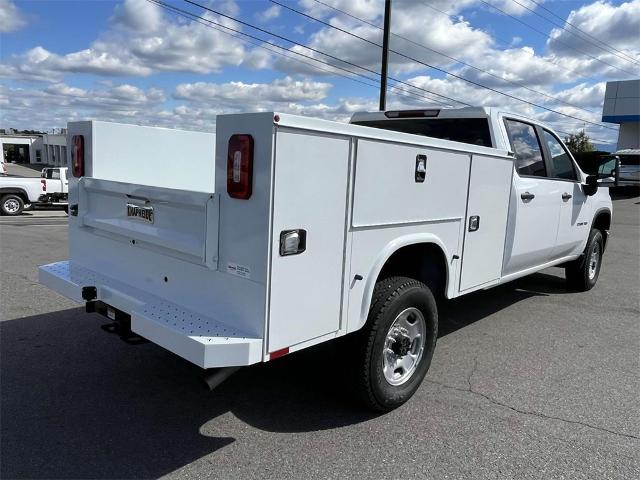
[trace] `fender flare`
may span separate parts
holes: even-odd
[[[445,259],[445,292],[448,289],[450,277],[450,269],[451,257],[450,253],[440,238],[430,233],[415,233],[399,237],[394,239],[385,245],[378,255],[367,275],[362,297],[358,323],[353,328],[349,328],[349,331],[355,331],[361,329],[366,322],[375,285],[379,275],[386,263],[393,254],[402,248],[407,246],[419,244],[433,244],[440,248],[444,255]]]
[[[28,193],[24,188],[20,187],[0,187],[0,197],[7,194],[12,194],[21,196],[26,204],[31,203]]]
[[[611,222],[613,218],[612,214],[612,210],[608,207],[604,206],[606,207],[601,207],[597,209],[593,215],[591,222],[591,226],[590,224],[591,229],[594,228],[595,222],[598,217],[602,214],[604,213],[608,214]],[[605,250],[608,242],[608,235],[603,235],[604,247]]]

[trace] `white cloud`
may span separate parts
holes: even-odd
[[[260,22],[266,23],[276,19],[280,16],[281,12],[281,7],[275,4],[273,4],[265,10],[255,15]]]
[[[10,0],[0,0],[0,33],[9,33],[20,29],[25,26],[27,22],[24,16],[16,6],[14,2]]]
[[[601,109],[603,105],[606,86],[606,82],[599,82],[594,84],[582,83],[568,89],[561,91],[555,95],[556,97],[576,105],[580,105],[587,108]]]
[[[20,55],[15,56],[5,65],[0,65],[0,75],[12,78],[60,81],[66,73],[89,73],[111,76],[125,75],[146,76],[159,71],[175,71],[199,73],[217,72],[226,66],[236,66],[241,63],[246,53],[242,42],[225,34],[196,22],[177,22],[165,17],[159,7],[142,0],[126,0],[124,4],[118,6],[110,24],[110,28],[87,48],[62,55],[52,52],[41,46],[37,46]],[[227,25],[233,22],[205,13],[205,18]],[[227,0],[223,5],[224,10],[233,10],[235,3]]]
[[[181,84],[176,87],[174,98],[201,103],[221,105],[227,105],[232,108],[237,108],[242,106],[271,104],[281,102],[318,101],[326,97],[328,92],[332,85],[327,83],[304,80],[295,80],[289,77],[268,83],[254,83],[232,82],[220,84],[202,82]]]
[[[390,49],[399,51],[422,62],[440,65],[451,65],[451,60],[435,53],[416,46],[415,43],[427,45],[432,49],[459,58],[474,58],[492,45],[493,41],[487,33],[473,27],[463,19],[454,20],[449,17],[435,14],[424,2],[405,1],[394,3],[392,17],[392,30],[397,36],[392,36]],[[330,27],[324,27],[311,35],[306,43],[313,48],[375,71],[380,69],[380,48]],[[302,4],[312,16],[322,17],[333,26],[380,45],[382,41],[382,30],[336,12],[315,2],[303,0]],[[329,3],[338,8],[379,26],[384,8],[381,1],[359,1],[335,0]],[[427,66],[391,53],[390,58],[390,68],[394,74],[425,70]],[[278,59],[276,66],[284,71],[291,72],[309,72],[308,68],[287,60]],[[301,47],[295,47],[291,49],[320,58],[324,58]],[[443,8],[452,8],[451,2],[437,2]],[[403,41],[399,36],[409,38],[414,43]],[[351,69],[355,67],[343,65]],[[331,63],[341,64],[332,60]]]
[[[576,52],[575,48],[625,69],[640,73],[637,65],[618,57],[627,55],[638,60],[640,53],[640,0],[633,0],[616,6],[604,1],[599,1],[583,6],[569,14],[567,21],[587,34],[580,33],[569,27],[565,29],[556,28],[552,30],[547,44],[550,52],[561,57],[569,56],[584,55]],[[624,55],[607,53],[608,48],[603,46],[601,42],[623,52]]]
[[[143,89],[129,84],[123,84],[100,89],[84,89],[61,83],[54,83],[43,89],[11,88],[0,86],[0,96],[3,106],[0,116],[0,122],[3,126],[47,130],[53,127],[64,127],[69,121],[93,118],[110,121],[133,120],[143,124],[151,119],[166,99],[164,92],[156,88]]]
[[[114,15],[111,20],[113,24],[139,32],[156,32],[160,27],[162,23],[162,14],[159,8],[155,5],[146,1],[132,1],[128,0],[121,4],[116,6]]]

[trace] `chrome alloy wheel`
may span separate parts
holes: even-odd
[[[590,253],[588,261],[588,274],[589,280],[594,280],[598,271],[601,255],[601,250],[599,242],[595,242]]]
[[[20,208],[20,204],[19,204],[18,200],[17,200],[13,198],[9,198],[4,202],[4,206],[3,207],[6,212],[10,214],[14,214],[18,212]]]
[[[404,310],[398,314],[388,331],[384,344],[383,359],[383,371],[386,381],[393,386],[398,386],[409,380],[415,371],[423,355],[426,335],[426,322],[421,311],[412,307]]]

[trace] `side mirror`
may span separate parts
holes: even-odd
[[[597,177],[599,186],[614,187],[618,185],[620,170],[620,161],[619,157],[609,157],[604,159],[603,163],[599,164]]]
[[[594,175],[589,175],[586,179],[586,183],[582,185],[585,195],[590,196],[595,195],[598,189],[599,184],[598,181],[598,176]]]

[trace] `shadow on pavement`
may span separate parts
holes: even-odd
[[[274,432],[304,432],[335,428],[369,420],[375,416],[351,402],[343,372],[346,366],[344,343],[330,342],[271,362],[243,369],[212,393],[206,390],[200,380],[200,370],[153,344],[129,346],[101,330],[102,319],[79,308],[1,322],[0,326],[1,436],[0,478],[138,478],[157,477],[175,470],[236,441],[233,437],[209,437],[200,433],[201,426],[229,412],[256,429]],[[538,273],[530,278],[450,302],[444,306],[441,336],[478,321],[508,306],[535,295],[555,294],[561,278]]]

